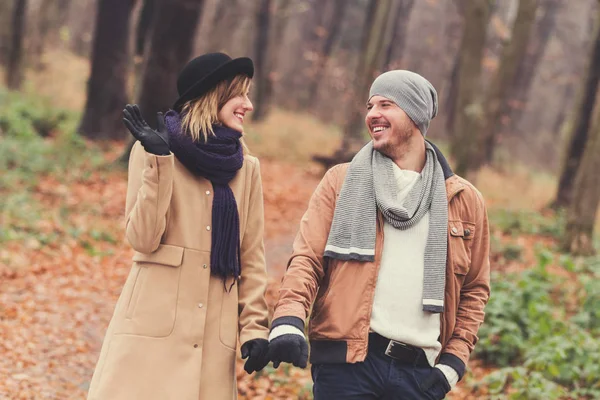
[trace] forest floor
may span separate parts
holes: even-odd
[[[117,142],[99,146],[54,132],[49,138],[24,141],[0,138],[0,301],[0,399],[84,399],[108,323],[130,267],[133,252],[123,237],[126,172],[112,163],[121,153],[125,143]],[[324,171],[309,160],[312,154],[331,154],[339,142],[339,130],[301,114],[275,110],[266,121],[249,127],[247,137],[250,148],[260,158],[265,200],[267,266],[270,278],[268,302],[273,307],[278,285],[285,268],[300,219]],[[485,197],[490,214],[503,215],[505,211],[535,215],[553,221],[553,213],[539,212],[551,199],[555,189],[554,177],[512,166],[502,171],[486,169],[479,174],[476,184]],[[515,219],[508,226],[503,218],[491,220],[492,242],[492,270],[508,272],[523,271],[536,264],[539,248],[556,249],[558,239],[533,229],[511,234],[512,225],[523,229]],[[311,399],[310,369],[303,370],[285,365],[276,370],[269,366],[264,371],[248,376],[242,369],[242,361],[238,359],[237,374],[240,399]],[[78,110],[84,100],[85,64],[71,60],[72,69],[61,69],[50,63],[45,73],[54,79],[42,79],[37,74],[28,77],[27,86],[42,94],[53,95],[52,102],[67,109]],[[475,360],[470,363],[468,375],[447,397],[454,400],[487,398],[477,385],[492,369]],[[550,267],[555,274],[570,276],[564,269],[551,263]]]
[[[36,177],[35,182],[23,181],[14,186],[5,185],[0,195],[11,201],[2,214],[7,230],[0,252],[0,348],[0,399],[83,399],[93,371],[107,325],[129,269],[133,252],[123,238],[126,171],[114,168],[90,168],[83,165],[76,171],[59,175],[51,173]],[[269,305],[273,306],[279,281],[284,272],[299,221],[320,178],[319,167],[306,163],[293,163],[274,160],[266,151],[261,161],[265,200],[266,244],[269,275],[271,279],[268,295]],[[286,366],[275,370],[269,367],[262,373],[249,376],[244,373],[241,360],[238,364],[238,383],[242,399],[285,399],[308,398],[311,388],[310,371]],[[487,171],[494,183],[487,188],[490,194],[495,186],[506,188],[492,195],[485,193],[491,207],[534,206],[543,204],[551,194],[551,189],[528,178],[523,180]],[[525,250],[523,258],[511,264],[504,264],[506,268],[519,269],[533,264],[533,246],[543,238],[533,236],[521,238]],[[469,389],[460,384],[451,394],[450,399],[473,399]],[[117,143],[101,153],[107,164],[119,154],[122,144]],[[474,361],[470,366],[470,374],[476,379],[489,371]],[[524,194],[528,197],[505,197],[506,190]]]

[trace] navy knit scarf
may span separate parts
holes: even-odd
[[[236,200],[229,184],[243,164],[243,149],[240,141],[241,133],[230,128],[219,125],[213,125],[214,135],[209,135],[207,142],[194,142],[190,135],[181,132],[181,121],[180,116],[176,111],[170,110],[165,114],[165,123],[169,133],[171,150],[180,162],[193,174],[206,178],[212,183],[214,195],[212,210],[211,273],[224,279],[231,277],[237,280],[241,273],[239,218]]]

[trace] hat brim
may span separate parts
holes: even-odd
[[[197,82],[178,98],[174,104],[173,109],[179,112],[185,103],[196,98],[200,97],[221,82],[232,78],[238,75],[245,75],[253,79],[254,72],[254,68],[252,60],[246,57],[242,57],[231,60],[216,69]]]

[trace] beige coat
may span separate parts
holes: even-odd
[[[88,400],[210,400],[235,399],[237,395],[235,372],[236,346],[251,339],[268,337],[268,311],[264,296],[267,283],[263,241],[264,219],[262,187],[258,159],[245,155],[244,164],[230,184],[237,202],[240,220],[241,266],[241,280],[230,292],[226,292],[223,281],[210,275],[210,261],[213,187],[209,180],[193,176],[173,155],[157,156],[146,153],[138,141],[134,146],[130,157],[126,210],[126,237],[136,251],[133,264],[109,325],[89,391]]]

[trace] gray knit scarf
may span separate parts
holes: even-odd
[[[402,204],[398,204],[397,197],[398,189],[393,170],[393,160],[374,150],[372,140],[359,151],[351,162],[336,205],[334,216],[324,256],[342,260],[374,261],[377,223],[377,209],[394,228],[404,230],[411,228],[428,212],[430,212],[428,237],[425,250],[423,296],[423,310],[435,313],[443,313],[447,248],[448,206],[445,185],[444,173],[433,147],[426,141],[426,162],[422,173],[422,178],[418,180]]]

